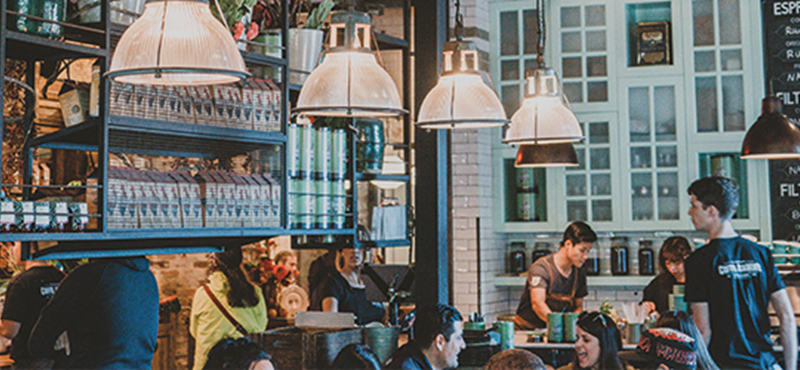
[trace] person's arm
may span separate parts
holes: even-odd
[[[532,308],[534,312],[542,321],[547,322],[547,314],[551,312],[550,308],[546,303],[546,290],[543,288],[530,288]]]
[[[584,298],[576,298],[575,301],[576,309],[573,311],[576,313],[580,313],[584,311]]]
[[[325,312],[338,312],[338,299],[333,297],[327,297],[322,300],[321,306],[322,304],[322,311]]]
[[[771,294],[771,299],[772,305],[776,312],[780,322],[780,327],[781,343],[785,359],[784,370],[797,370],[797,364],[798,347],[797,340],[797,326],[793,308],[786,289],[782,289]]]
[[[4,320],[0,320],[0,335],[8,339],[14,339],[17,335],[21,326],[21,323],[15,321],[3,319]]]
[[[711,331],[709,311],[708,304],[707,302],[696,302],[692,303],[693,319],[701,334],[706,345],[708,345],[710,341],[712,333]]]

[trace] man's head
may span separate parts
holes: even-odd
[[[518,349],[508,349],[493,355],[486,364],[482,370],[545,370],[546,367],[542,359],[529,351]]]
[[[417,308],[415,321],[413,326],[414,332],[414,341],[425,354],[432,366],[437,369],[454,368],[458,366],[458,355],[462,349],[466,347],[463,337],[463,319],[460,313],[451,306],[443,304],[436,304],[432,305],[425,305]]]
[[[563,235],[562,243],[562,247],[571,263],[577,267],[581,267],[589,257],[589,253],[593,244],[597,239],[597,235],[586,222],[578,221],[574,221],[568,226]]]
[[[738,188],[732,180],[722,177],[713,176],[700,179],[692,183],[687,192],[691,197],[691,206],[688,214],[692,217],[692,222],[697,230],[707,230],[709,226],[717,222],[722,222],[730,220],[733,216],[739,204]]]
[[[278,253],[275,257],[275,265],[281,265],[285,267],[290,273],[294,274],[297,269],[297,258],[292,251],[285,250]]]

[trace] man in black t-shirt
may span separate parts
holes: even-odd
[[[5,301],[0,319],[0,335],[12,340],[11,357],[14,361],[14,367],[22,369],[34,367],[35,360],[30,354],[27,347],[29,335],[39,316],[40,311],[54,294],[60,282],[65,276],[61,271],[41,261],[29,261],[24,262],[26,270],[12,279],[8,286]],[[14,248],[17,255],[20,247],[20,243],[15,243]]]
[[[463,336],[463,319],[459,311],[448,305],[439,303],[416,306],[416,316],[413,326],[413,339],[396,351],[386,365],[385,369],[406,370],[435,370],[454,369],[458,367],[458,355],[466,346]]]
[[[796,323],[792,306],[771,254],[767,248],[742,238],[735,232],[730,221],[738,205],[738,189],[731,180],[720,177],[709,177],[695,181],[688,190],[691,203],[689,214],[696,229],[708,232],[709,242],[689,256],[685,263],[686,278],[685,301],[691,304],[694,320],[707,343],[712,357],[721,368],[780,369],[772,352],[772,343],[769,338],[771,328],[768,313],[768,306],[771,301],[780,321],[781,344],[784,348],[786,370],[797,370],[797,342]]]

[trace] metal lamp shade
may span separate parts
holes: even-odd
[[[576,151],[571,143],[557,143],[553,144],[535,144],[521,145],[517,152],[515,163],[515,167],[522,168],[553,167],[573,167],[579,165]]]
[[[741,153],[742,158],[751,159],[775,159],[800,158],[800,129],[782,113],[782,102],[773,96],[768,96],[762,100],[762,114],[748,131],[743,141]]]
[[[369,47],[371,43],[371,22],[368,14],[354,11],[342,11],[333,13],[331,19],[330,42],[331,50],[322,62],[308,77],[304,83],[299,95],[295,112],[311,116],[362,117],[370,116],[395,116],[406,113],[402,106],[398,90],[391,77],[377,62]]]
[[[514,145],[523,144],[568,143],[582,140],[583,136],[579,122],[570,109],[565,105],[566,101],[560,93],[560,84],[554,70],[549,68],[535,69],[528,77],[526,97],[522,105],[512,117],[510,125],[503,143]]]
[[[230,33],[211,13],[207,0],[149,0],[141,17],[124,32],[116,48],[107,77],[116,82],[134,84],[157,85],[205,85],[224,84],[238,82],[248,77],[243,60]]]
[[[508,123],[504,109],[496,93],[483,80],[478,70],[478,55],[476,46],[473,42],[465,41],[449,41],[444,48],[443,67],[444,71],[437,84],[426,96],[421,105],[417,123],[418,127],[429,129],[469,129],[502,126]]]

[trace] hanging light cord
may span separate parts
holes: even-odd
[[[455,37],[457,41],[462,41],[463,37],[463,30],[464,26],[463,21],[463,15],[461,11],[461,7],[460,0],[455,0],[455,25],[454,29]]]
[[[546,32],[544,10],[544,0],[537,0],[537,9],[539,25],[539,37],[538,41],[537,50],[538,55],[537,58],[537,62],[540,68],[544,66],[544,60],[545,36]]]

